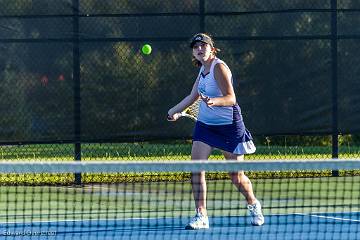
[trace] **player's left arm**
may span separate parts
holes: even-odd
[[[230,70],[224,64],[220,63],[215,65],[214,70],[214,76],[222,93],[223,96],[221,97],[212,98],[208,98],[206,102],[207,102],[208,106],[232,106],[237,103],[236,102],[236,98],[233,87],[232,82]]]

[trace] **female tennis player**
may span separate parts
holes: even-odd
[[[192,160],[201,160],[208,159],[213,149],[216,148],[222,150],[225,159],[234,160],[244,160],[244,154],[249,154],[254,153],[256,149],[253,143],[251,134],[245,127],[239,106],[236,101],[236,97],[233,89],[232,74],[227,64],[215,56],[220,49],[214,48],[214,41],[208,34],[198,33],[191,38],[190,46],[192,49],[193,61],[196,66],[201,68],[192,89],[191,93],[180,102],[168,111],[168,119],[174,121],[178,119],[178,114],[200,98],[203,100],[200,104],[198,118],[194,130],[191,156]],[[195,201],[196,214],[186,226],[185,229],[204,229],[209,228],[209,221],[207,216],[206,203],[206,189],[205,172],[199,173],[192,173],[191,179],[193,196]],[[238,172],[230,172],[231,181],[244,196],[247,202],[252,224],[258,226],[262,225],[264,221],[260,203],[256,198],[253,192],[252,184],[242,170]]]

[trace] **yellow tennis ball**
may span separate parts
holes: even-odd
[[[148,44],[144,44],[146,45],[143,45],[142,49],[141,49],[143,54],[147,55],[151,54],[152,50],[151,46]]]

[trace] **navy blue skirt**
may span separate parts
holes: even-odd
[[[207,144],[212,147],[228,152],[239,155],[255,153],[256,149],[251,134],[245,127],[243,121],[235,121],[231,124],[227,125],[208,125],[197,120],[194,130],[193,135],[193,141],[199,141]]]

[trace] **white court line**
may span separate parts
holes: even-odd
[[[105,221],[105,219],[81,219],[77,220],[73,219],[70,219],[66,220],[50,220],[32,221],[17,221],[19,222],[14,221],[10,222],[11,221],[5,222],[0,222],[0,224],[30,224],[53,223],[61,223],[70,222],[74,222],[97,221]],[[106,219],[106,221],[112,221],[115,219]]]
[[[155,220],[160,218],[158,217],[136,217],[132,218],[128,218],[108,219],[69,219],[53,220],[49,220],[27,221],[22,221],[18,222],[14,221],[10,222],[0,222],[0,224],[22,224],[51,223],[55,223],[76,222],[80,222],[107,221],[122,221],[143,220]],[[280,216],[286,216],[297,215],[314,217],[321,218],[337,220],[341,221],[360,222],[360,220],[354,219],[342,218],[325,216],[313,214],[295,213],[285,213],[281,214],[271,214],[265,215],[265,217]],[[244,217],[242,216],[235,215],[231,215],[229,216],[224,216],[226,217]],[[159,217],[162,219],[172,219],[175,217]],[[356,211],[352,212],[348,214],[355,213],[360,213],[360,212]],[[215,219],[217,216],[210,216]],[[339,211],[338,214],[343,213]],[[217,217],[225,217],[223,216],[219,216]],[[333,214],[337,214],[337,213],[333,213]]]
[[[343,218],[336,217],[326,216],[311,214],[307,214],[295,213],[295,215],[309,216],[312,217],[320,218],[329,219],[343,221],[356,222],[360,222],[360,220],[355,219]]]
[[[102,221],[100,222],[107,221],[123,221],[142,220],[153,220],[160,219],[156,217],[151,217],[147,218],[145,217],[143,218],[128,218],[108,219],[70,219],[52,220],[48,220],[28,221],[22,221],[18,222],[14,221],[10,222],[11,221],[5,222],[0,222],[0,224],[28,224],[55,223],[75,222],[87,222]],[[160,218],[162,219],[171,219],[174,217],[163,217],[165,218]]]

